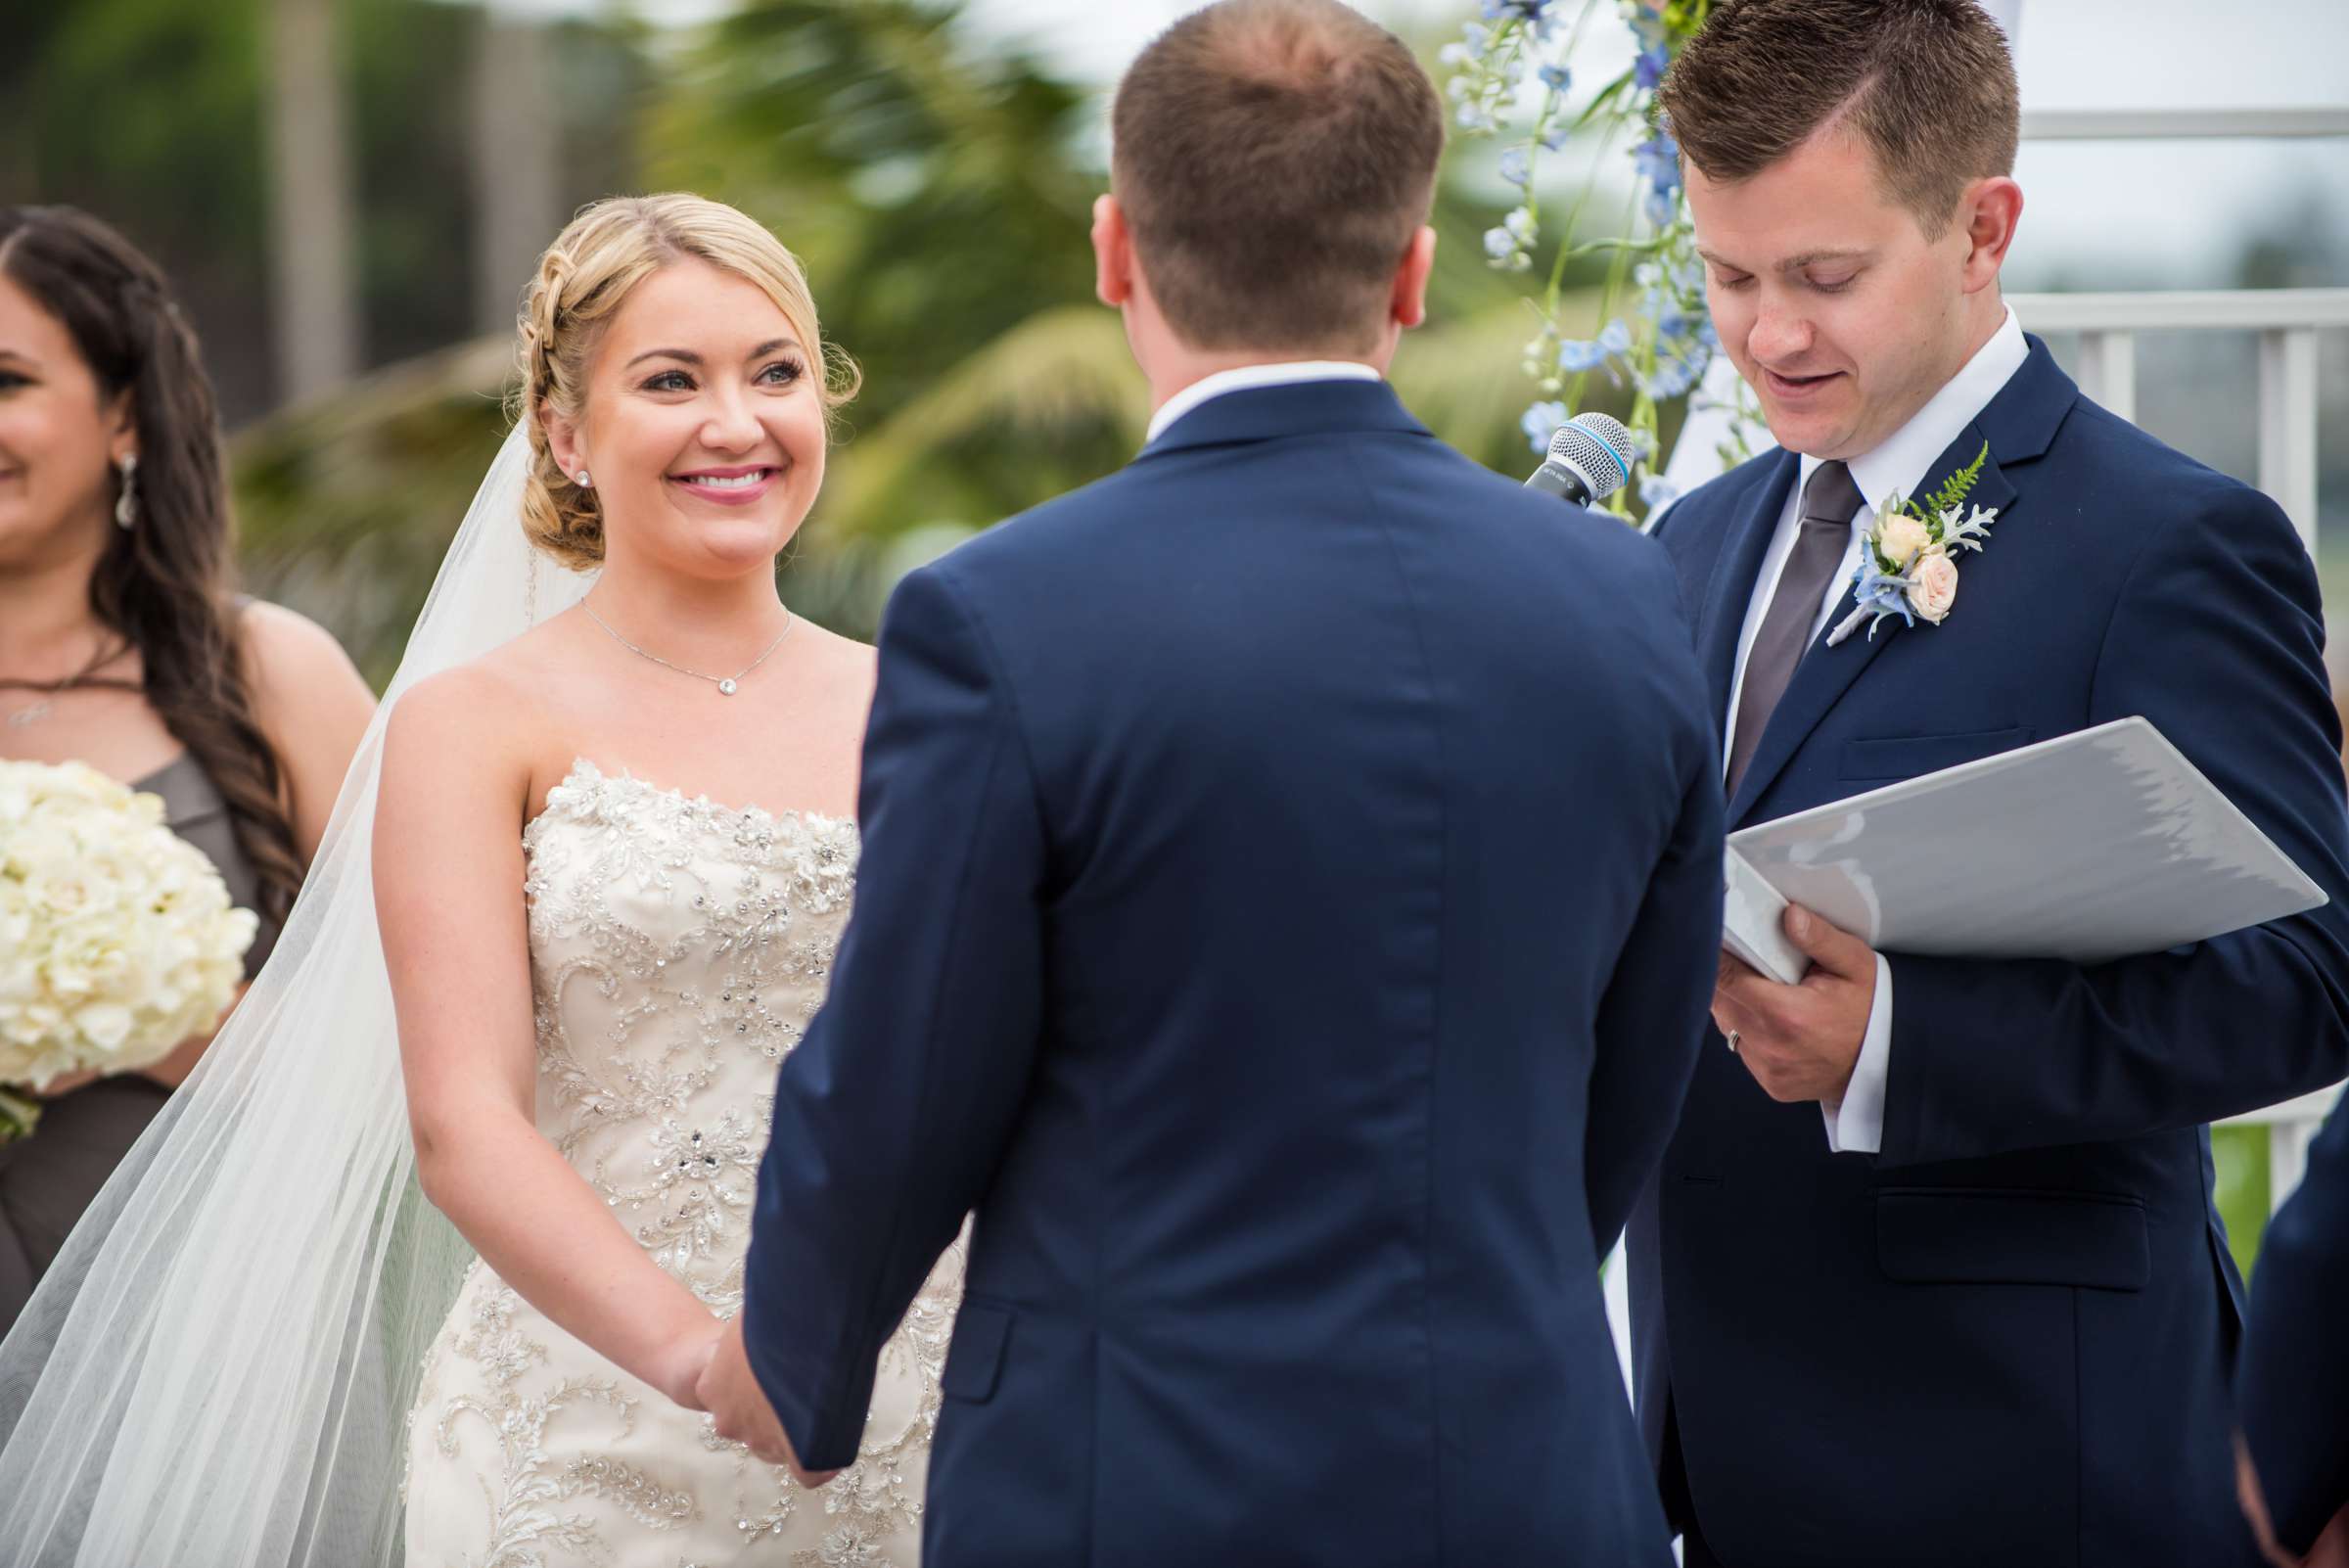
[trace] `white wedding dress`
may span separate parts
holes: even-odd
[[[851,901],[859,841],[852,821],[715,805],[578,761],[524,834],[538,1064],[537,1126],[659,1264],[722,1317],[740,1310],[759,1164],[768,1131],[776,1068],[820,1004]],[[964,1253],[959,1241],[944,1256],[883,1353],[859,1462],[812,1494],[565,1333],[477,1260],[428,1355],[407,1436],[406,1560],[414,1568],[716,1568],[720,1564],[909,1568],[917,1561],[924,1479]]]

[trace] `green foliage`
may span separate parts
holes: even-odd
[[[2211,1133],[2216,1176],[2216,1203],[2225,1223],[2232,1252],[2246,1280],[2250,1277],[2271,1208],[2269,1130],[2262,1126],[2214,1127]]]
[[[869,637],[889,589],[904,570],[998,520],[1109,473],[1141,443],[1149,400],[1116,314],[1094,301],[1087,226],[1105,174],[1087,161],[1098,100],[1025,56],[974,43],[950,7],[920,0],[758,0],[696,35],[637,54],[640,87],[576,43],[557,63],[565,102],[587,101],[638,140],[639,188],[689,188],[735,203],[772,226],[806,263],[828,335],[857,358],[865,375],[817,506],[782,572],[792,604],[823,624]],[[250,580],[336,627],[373,679],[387,677],[466,498],[497,443],[504,345],[488,340],[392,368],[313,408],[281,414],[244,434],[236,446]],[[1524,333],[1523,301],[1476,256],[1488,206],[1450,183],[1438,191],[1435,221],[1442,235],[1429,328],[1407,336],[1394,372],[1400,391],[1442,437],[1505,469],[1524,462],[1508,387],[1488,368]],[[370,314],[406,309],[446,341],[453,301],[415,298],[435,282],[454,298],[448,255],[458,230],[423,208],[397,206],[405,226],[390,238]],[[415,168],[369,174],[403,192],[457,178],[463,150],[436,133],[415,144]],[[363,118],[397,120],[376,89],[361,86]],[[1578,320],[1591,307],[1578,292],[1561,308]]]
[[[564,206],[619,190],[694,189],[736,204],[770,224],[805,259],[829,334],[865,371],[818,506],[782,571],[794,607],[850,634],[870,635],[888,590],[906,568],[993,522],[1111,472],[1139,446],[1149,403],[1116,314],[1094,301],[1087,228],[1101,190],[1101,95],[971,29],[944,0],[754,0],[689,34],[576,21],[550,26],[546,114],[559,123]],[[73,201],[121,221],[180,281],[238,431],[232,446],[247,584],[334,627],[372,680],[387,679],[469,496],[503,435],[508,344],[476,337],[470,77],[484,30],[479,8],[428,0],[340,0],[366,351],[386,368],[312,405],[250,418],[271,404],[267,1],[0,0],[0,23],[25,50],[0,62],[0,195]],[[1490,368],[1524,337],[1529,319],[1515,284],[1485,266],[1478,238],[1496,210],[1472,186],[1449,175],[1436,194],[1431,326],[1406,336],[1393,374],[1405,399],[1447,441],[1506,472],[1526,465],[1513,391]],[[1595,332],[1594,285],[1610,263],[1584,257],[1562,272],[1557,318]],[[1631,411],[1629,391],[1593,386],[1593,403]]]
[[[1937,524],[1940,513],[1960,505],[1976,484],[1989,455],[1989,449],[1986,441],[1975,458],[1964,468],[1957,471],[1936,489],[1920,511],[1913,501],[1908,503],[1911,513],[1931,524]]]
[[[737,205],[771,226],[806,262],[830,335],[863,365],[868,386],[852,420],[869,429],[1032,316],[1091,300],[1092,272],[1084,239],[1097,183],[1076,161],[1087,98],[1024,55],[982,51],[959,28],[957,7],[901,0],[758,0],[714,26],[670,65],[646,120],[646,165],[651,184],[697,191]]]

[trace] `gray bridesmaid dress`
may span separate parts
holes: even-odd
[[[45,1103],[37,1130],[27,1138],[0,1147],[0,1336],[5,1336],[72,1228],[113,1172],[167,1099],[170,1091],[136,1073],[104,1079]],[[226,802],[192,755],[185,755],[132,787],[162,797],[171,829],[205,853],[220,871],[236,906],[259,909],[258,878],[237,844]],[[278,927],[264,918],[244,962],[248,979],[257,973],[277,939]]]

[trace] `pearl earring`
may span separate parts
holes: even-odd
[[[580,488],[592,488],[592,483],[590,473],[587,469],[583,468],[576,473],[576,483]]]
[[[126,453],[117,460],[120,479],[120,490],[114,514],[115,521],[120,529],[128,530],[134,528],[138,517],[139,509],[135,484],[135,476],[138,460],[135,453]]]

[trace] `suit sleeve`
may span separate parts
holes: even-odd
[[[2298,1552],[2306,1552],[2333,1513],[2349,1504],[2349,1337],[2340,1327],[2349,1313],[2349,1105],[2334,1111],[2312,1148],[2305,1181],[2271,1223],[2261,1245],[2238,1374],[2240,1419],[2279,1540]]]
[[[760,1176],[743,1310],[750,1361],[804,1465],[834,1469],[855,1459],[881,1347],[987,1184],[1013,1125],[1037,1048],[1041,984],[1039,887],[1045,845],[1028,755],[1010,697],[979,623],[937,565],[909,576],[893,596],[880,640],[879,676],[864,757],[859,812],[864,834],[856,899],[826,1003],[779,1074],[770,1139]]]
[[[1601,999],[1595,1030],[1596,1053],[1589,1084],[1586,1141],[1586,1184],[1596,1250],[1602,1257],[1610,1250],[1676,1127],[1702,1041],[1715,978],[1724,909],[1724,811],[1717,751],[1701,713],[1702,689],[1691,660],[1687,694],[1688,762],[1676,823]]]
[[[2258,493],[2234,486],[2176,516],[2145,546],[2114,607],[2093,684],[2093,720],[2144,715],[2331,899],[2316,910],[2180,949],[2089,967],[2054,961],[1987,961],[1891,956],[1897,997],[1880,1160],[1897,1164],[1980,1156],[2009,1149],[2113,1139],[2212,1121],[2312,1091],[2349,1074],[2349,818],[2344,809],[2340,732],[2323,663],[2323,626],[2314,566],[2280,510]]]

